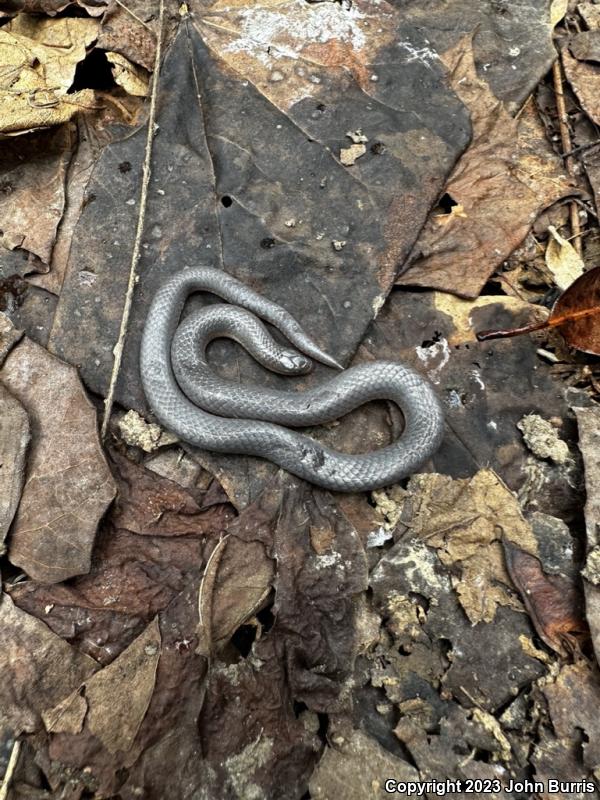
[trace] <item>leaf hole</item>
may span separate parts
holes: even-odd
[[[232,197],[228,195],[225,195],[221,198],[221,202],[224,207],[227,208],[231,207],[233,203]]]
[[[238,651],[243,658],[245,658],[249,655],[256,637],[257,628],[252,625],[241,625],[235,632],[231,638],[231,643]]]
[[[457,206],[458,204],[450,194],[446,193],[440,198],[438,205],[441,210],[446,214],[450,214],[453,207]]]
[[[108,60],[104,51],[98,49],[94,49],[77,65],[74,78],[73,83],[68,92],[73,93],[87,88],[101,91],[105,91],[115,87],[116,85]]]

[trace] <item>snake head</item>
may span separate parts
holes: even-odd
[[[305,374],[310,372],[313,366],[312,361],[307,357],[297,351],[289,350],[285,350],[280,353],[279,361],[283,372],[290,374]]]

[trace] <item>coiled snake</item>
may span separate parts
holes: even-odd
[[[397,362],[380,361],[354,366],[335,375],[324,384],[300,393],[256,387],[245,387],[216,375],[207,364],[206,347],[216,337],[229,337],[239,342],[265,367],[283,374],[302,374],[311,370],[311,357],[331,367],[343,369],[305,334],[298,322],[283,308],[268,300],[224,272],[212,267],[187,268],[166,281],[153,298],[143,330],[140,362],[142,383],[149,405],[162,425],[185,441],[207,450],[264,457],[307,481],[334,491],[363,491],[389,485],[416,471],[438,448],[443,434],[443,411],[429,383],[415,371]],[[403,412],[406,428],[395,443],[365,454],[350,455],[332,450],[307,436],[282,426],[309,426],[333,420],[375,398],[396,402]],[[180,324],[180,319],[187,297],[195,291],[208,291],[235,305],[214,304],[191,314]],[[279,346],[258,317],[274,325],[299,351]]]

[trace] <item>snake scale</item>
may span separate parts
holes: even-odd
[[[228,337],[240,342],[262,365],[282,374],[301,374],[311,371],[311,358],[336,369],[343,369],[309,338],[291,314],[224,272],[207,266],[180,270],[160,287],[149,307],[142,338],[140,364],[142,383],[149,405],[161,424],[185,441],[206,450],[263,457],[311,483],[335,491],[362,491],[389,485],[415,472],[438,448],[442,438],[444,420],[441,406],[429,383],[415,371],[400,363],[387,361],[368,362],[339,372],[322,385],[300,393],[249,386],[245,387],[214,374],[207,361],[206,347],[216,337]],[[287,426],[309,426],[333,420],[374,399],[387,399],[399,405],[406,424],[402,435],[390,445],[368,453],[352,455],[338,452]],[[229,303],[205,307],[180,321],[188,295],[200,291],[212,293]],[[274,325],[296,349],[279,346],[260,319]]]

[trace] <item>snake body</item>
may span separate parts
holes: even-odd
[[[162,425],[185,441],[206,450],[263,457],[307,481],[334,491],[363,491],[389,485],[416,471],[437,449],[443,436],[443,411],[429,383],[415,371],[398,362],[380,361],[354,366],[335,375],[321,386],[299,393],[255,387],[245,387],[214,374],[206,359],[206,349],[211,340],[224,336],[237,340],[263,365],[282,374],[302,374],[311,370],[311,357],[331,367],[342,368],[312,341],[291,314],[224,272],[212,267],[187,268],[163,283],[151,302],[142,337],[140,363],[142,383],[149,405]],[[286,426],[310,426],[335,419],[374,399],[387,399],[397,404],[403,412],[406,427],[397,442],[369,453],[351,455],[338,452]],[[179,322],[188,295],[198,291],[210,292],[234,305],[217,304],[193,313]],[[298,350],[280,347],[259,319],[273,324]]]

